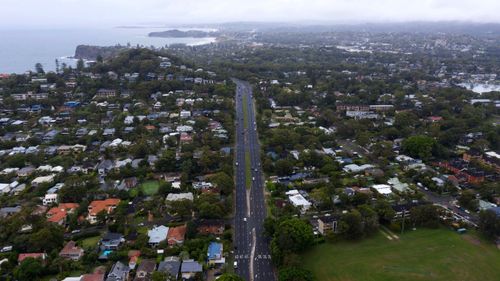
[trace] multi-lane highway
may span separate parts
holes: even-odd
[[[266,207],[263,180],[260,161],[260,150],[257,131],[256,119],[251,86],[246,82],[234,79],[237,85],[236,96],[236,148],[235,152],[236,178],[235,215],[234,222],[235,228],[234,251],[237,264],[236,273],[248,281],[271,281],[275,279],[269,249],[268,241],[264,236],[263,222],[266,216]]]

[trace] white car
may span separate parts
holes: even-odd
[[[246,216],[245,218],[244,216],[243,221],[246,222],[247,220]]]

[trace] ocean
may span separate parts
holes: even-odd
[[[33,70],[36,63],[41,63],[46,71],[51,71],[55,70],[55,60],[58,59],[61,63],[65,62],[69,65],[73,65],[77,62],[71,58],[74,54],[76,47],[81,44],[102,46],[125,45],[129,43],[133,46],[138,45],[160,47],[167,45],[181,43],[189,45],[194,45],[207,44],[215,41],[215,38],[155,38],[146,36],[148,33],[154,31],[162,31],[172,29],[167,27],[129,28],[75,29],[77,28],[67,29],[2,29],[0,26],[0,73],[23,73],[28,70]]]

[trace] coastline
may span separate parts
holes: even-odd
[[[195,46],[213,43],[218,41],[215,37],[206,38],[156,38],[146,36],[150,31],[159,30],[161,27],[129,28],[115,28],[97,29],[76,29],[54,30],[0,30],[0,69],[0,73],[11,74],[21,74],[34,69],[35,63],[41,63],[46,71],[55,71],[55,60],[76,66],[76,61],[73,57],[77,46],[82,45],[109,46],[123,45],[142,46],[161,48],[167,46],[178,44],[184,44],[188,46]]]

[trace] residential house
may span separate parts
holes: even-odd
[[[156,246],[162,242],[163,241],[167,240],[168,235],[169,231],[169,227],[168,227],[161,225],[160,226],[156,226],[152,228],[154,229],[148,230],[148,235],[149,239],[148,243],[152,246]]]
[[[112,267],[106,279],[106,281],[128,281],[129,279],[130,268],[126,265],[119,261],[112,266]]]
[[[181,262],[179,258],[175,257],[171,256],[173,257],[168,257],[163,261],[159,264],[157,271],[166,273],[170,276],[172,276],[174,280],[178,280],[179,273],[181,266]]]
[[[100,162],[97,168],[99,175],[105,175],[110,171],[112,170],[114,166],[112,161],[108,159],[107,159]]]
[[[382,195],[388,196],[388,195],[392,194],[391,186],[390,186],[386,184],[376,184],[371,186],[371,188],[372,188],[378,193]]]
[[[47,217],[47,221],[61,225],[64,225],[66,222],[67,215],[73,213],[79,206],[79,204],[73,203],[62,203],[55,207],[54,207],[49,210],[46,215]]]
[[[45,176],[41,176],[36,178],[31,182],[32,186],[36,186],[35,187],[41,184],[48,183],[50,183],[54,181],[56,175],[54,174],[50,174],[52,175]]]
[[[223,256],[223,244],[221,243],[215,242],[211,242],[209,245],[207,253],[207,261],[209,265],[220,265],[225,263],[225,259]]]
[[[88,213],[87,220],[92,224],[97,223],[97,215],[101,212],[105,212],[106,214],[110,214],[118,205],[120,203],[120,199],[110,198],[109,198],[105,200],[98,200],[92,201],[88,207]]]
[[[122,190],[128,190],[133,188],[137,186],[138,184],[138,179],[135,177],[129,177],[131,178],[126,178],[122,180],[120,184],[118,185],[117,189]]]
[[[194,280],[197,275],[202,273],[203,269],[202,265],[195,261],[191,259],[192,260],[185,260],[182,262],[181,269],[181,276],[183,280]]]
[[[298,190],[291,190],[285,193],[287,195],[289,200],[292,204],[294,207],[299,208],[302,213],[308,212],[306,211],[309,210],[312,205],[312,203],[307,200]]]
[[[141,252],[138,250],[130,250],[128,253],[129,260],[129,264],[128,265],[131,270],[134,270],[136,267],[138,263]]]
[[[338,232],[338,225],[340,220],[339,217],[335,216],[323,216],[319,218],[318,219],[318,231],[323,235],[325,235],[328,231],[332,231],[334,233]]]
[[[96,93],[95,98],[111,98],[116,96],[116,90],[110,89],[99,89]]]
[[[211,220],[207,221],[203,221],[199,223],[197,229],[198,233],[205,235],[212,235],[219,236],[223,234],[225,229],[225,225],[223,220]]]
[[[148,259],[143,259],[145,260],[142,260],[137,269],[136,276],[133,281],[145,281],[150,280],[152,274],[156,269],[156,261]]]
[[[187,226],[186,225],[183,225],[175,227],[170,227],[167,238],[168,240],[168,245],[172,246],[176,245],[180,245],[184,243],[185,235],[187,230]]]
[[[76,245],[76,242],[72,241],[69,241],[60,252],[59,256],[63,258],[68,259],[75,261],[77,261],[82,258],[84,254],[84,250]]]
[[[194,198],[193,193],[189,192],[185,193],[170,193],[167,195],[166,202],[168,202],[166,203],[175,201],[186,200],[193,201]]]
[[[104,273],[94,273],[90,274],[86,274],[82,275],[81,280],[79,281],[104,281],[105,276]]]
[[[46,194],[42,201],[44,206],[48,206],[57,203],[58,199],[58,195],[55,193],[49,193],[51,194]]]
[[[4,218],[14,214],[16,214],[20,212],[22,208],[21,206],[17,206],[13,207],[5,207],[0,209],[0,218]]]
[[[407,183],[403,183],[396,177],[392,178],[390,178],[387,183],[394,189],[399,192],[404,192],[408,190],[409,189],[409,185]]]
[[[47,258],[47,254],[45,253],[20,253],[18,257],[18,263],[19,263],[23,262],[26,258],[30,258],[39,259],[43,261],[44,263]]]
[[[102,237],[99,243],[100,245],[100,249],[104,251],[107,250],[115,250],[119,248],[119,247],[125,240],[123,235],[118,233],[109,232],[103,237]]]

